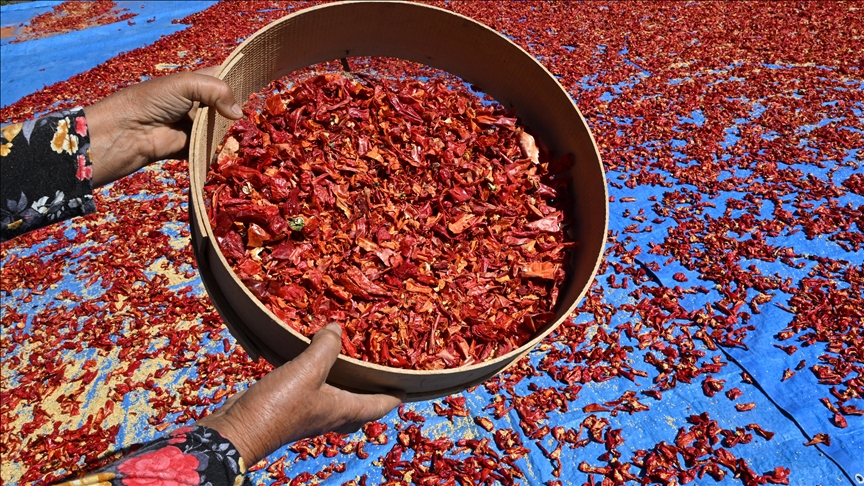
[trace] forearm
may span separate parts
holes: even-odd
[[[129,129],[126,122],[120,113],[134,107],[125,107],[113,99],[106,99],[84,108],[90,131],[91,144],[90,155],[93,162],[93,187],[97,188],[110,183],[123,177],[146,165],[150,162],[145,155],[141,153],[139,136],[136,130]]]
[[[168,158],[185,158],[188,151],[188,135],[199,101],[212,106],[223,116],[236,119],[243,115],[228,84],[211,76],[217,70],[214,66],[194,73],[181,73],[141,83],[119,91],[86,108],[54,113],[36,120],[3,126],[0,142],[0,161],[2,165],[2,178],[0,242],[54,222],[95,211],[91,190],[135,172],[149,163]]]

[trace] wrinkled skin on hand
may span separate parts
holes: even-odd
[[[132,173],[153,162],[168,158],[186,158],[188,154],[189,135],[199,102],[214,107],[220,114],[232,120],[240,118],[242,114],[228,85],[214,76],[219,68],[214,66],[193,72],[180,73],[143,82],[117,92],[90,106],[85,108],[91,142],[90,155],[93,166],[93,186],[97,187],[107,184]]]
[[[229,439],[236,446],[247,465],[254,464],[286,443],[332,431],[346,433],[356,431],[364,424],[382,417],[402,402],[404,395],[400,393],[388,394],[356,394],[326,384],[325,380],[340,351],[342,328],[336,324],[328,324],[315,335],[309,348],[292,361],[283,365],[246,390],[232,397],[216,412],[198,421],[197,425],[211,427]]]

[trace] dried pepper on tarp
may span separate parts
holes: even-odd
[[[560,286],[565,281],[568,249],[575,244],[566,239],[568,193],[562,172],[572,163],[570,154],[552,163],[545,149],[500,105],[486,104],[464,87],[454,88],[435,78],[428,81],[380,79],[365,75],[350,79],[340,74],[321,74],[289,87],[286,80],[273,81],[261,94],[251,96],[244,118],[231,127],[209,173],[205,189],[211,225],[222,251],[240,280],[278,317],[308,337],[332,320],[344,326],[343,354],[386,366],[415,369],[440,369],[469,365],[502,355],[526,343],[553,316]]]

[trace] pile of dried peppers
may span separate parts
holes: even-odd
[[[205,189],[210,221],[221,249],[240,280],[279,318],[309,337],[330,321],[343,325],[343,354],[381,365],[414,369],[441,369],[469,365],[506,354],[528,341],[552,316],[566,272],[568,249],[575,244],[566,237],[568,192],[564,171],[572,161],[569,155],[555,162],[500,104],[486,103],[464,86],[455,87],[441,79],[424,81],[367,75],[347,77],[332,73],[321,74],[289,86],[290,79],[276,80],[250,99],[243,118],[232,126],[209,173]]]

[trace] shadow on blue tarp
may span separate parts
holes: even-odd
[[[0,57],[3,61],[0,79],[0,106],[7,106],[30,94],[56,82],[66,80],[73,76],[87,71],[123,52],[150,45],[164,35],[168,35],[186,28],[185,24],[173,24],[172,21],[203,10],[216,3],[216,0],[189,1],[118,1],[116,7],[139,15],[129,20],[135,24],[131,25],[124,21],[19,43],[10,43],[6,38],[0,47]],[[48,11],[62,2],[33,2],[25,4],[15,4],[2,7],[2,25],[17,25],[28,22],[34,16]],[[155,18],[153,22],[146,21]]]

